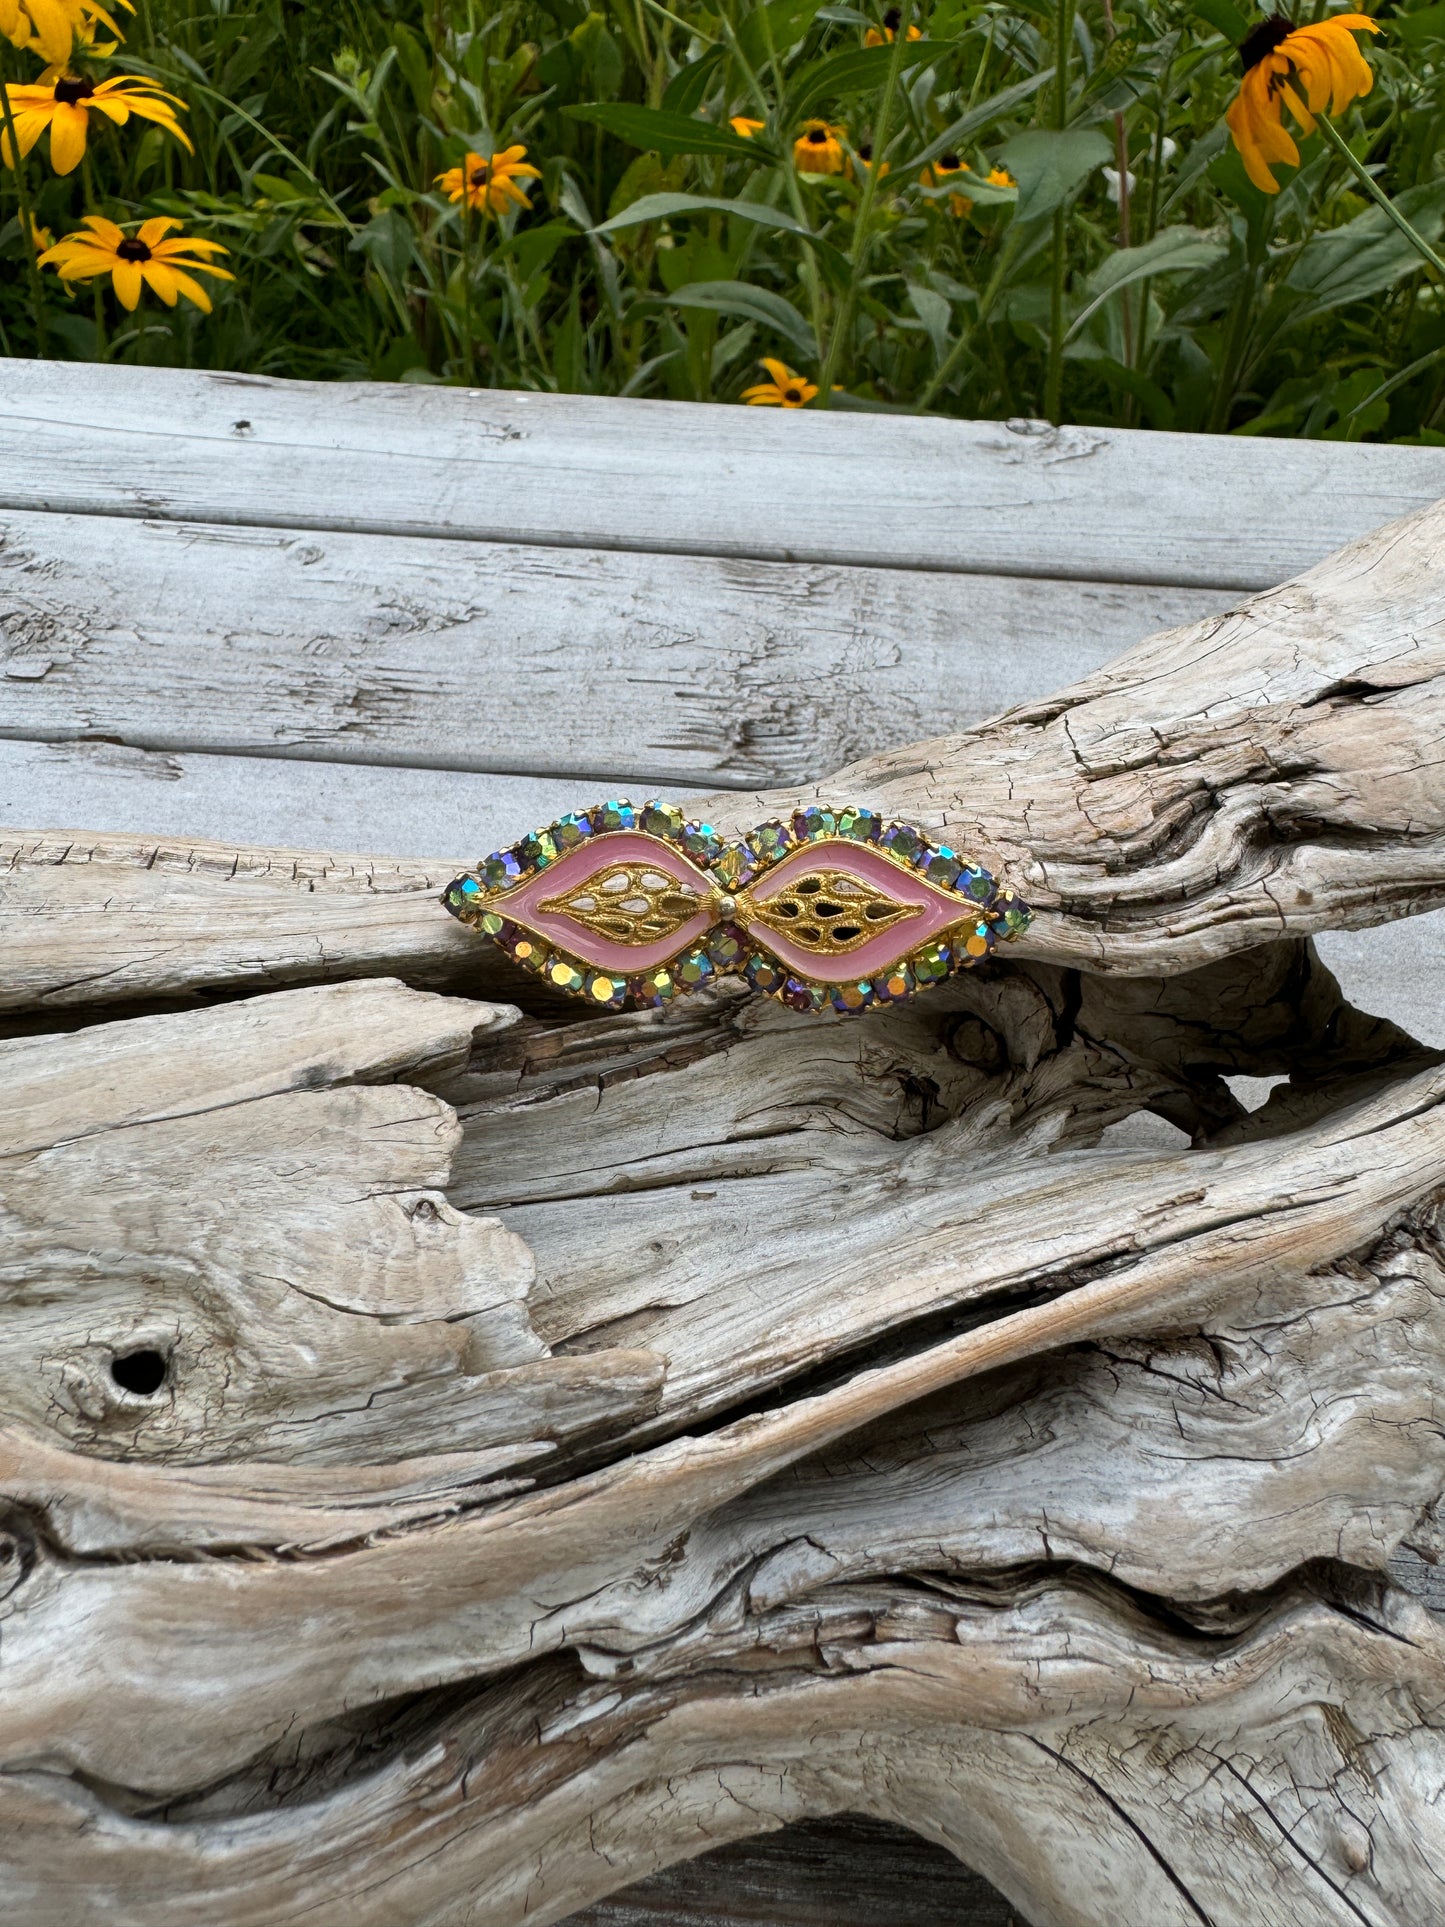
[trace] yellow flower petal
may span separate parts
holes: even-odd
[[[134,311],[139,301],[143,286],[141,265],[134,262],[115,260],[112,270],[113,286],[118,299],[127,311]]]
[[[85,154],[87,141],[88,119],[86,112],[80,106],[57,102],[50,123],[50,156],[52,166],[57,175],[66,176],[77,167]]]

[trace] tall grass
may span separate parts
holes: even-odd
[[[1228,0],[931,1],[904,9],[890,41],[880,6],[724,0],[718,10],[662,0],[502,0],[140,0],[123,48],[94,69],[154,74],[186,100],[195,156],[138,123],[93,134],[87,169],[56,179],[38,149],[27,170],[38,219],[59,235],[88,210],[125,220],[165,212],[228,247],[236,276],[209,316],[148,301],[128,317],[108,293],[45,281],[49,353],[320,377],[451,382],[734,402],[771,355],[820,385],[813,406],[918,408],[979,418],[1047,414],[1084,423],[1445,443],[1445,289],[1318,134],[1272,198],[1250,185],[1221,120],[1240,78],[1235,43],[1251,22]],[[1380,15],[1375,89],[1341,124],[1352,146],[1428,240],[1445,229],[1445,3],[1410,4]],[[464,217],[433,184],[444,168],[517,142],[542,171],[526,214]],[[12,179],[0,174],[0,349],[21,356],[36,348]],[[799,172],[792,143],[809,117],[837,128],[842,172]],[[39,63],[5,48],[9,77],[30,79]],[[731,116],[763,123],[736,135]]]

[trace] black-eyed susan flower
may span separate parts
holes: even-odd
[[[1250,180],[1265,194],[1278,193],[1280,185],[1271,170],[1276,164],[1299,165],[1298,145],[1282,122],[1285,107],[1306,136],[1315,130],[1315,115],[1327,110],[1336,115],[1373,88],[1373,73],[1352,36],[1357,31],[1379,32],[1377,22],[1362,14],[1352,12],[1298,28],[1278,14],[1256,25],[1239,49],[1245,76],[1225,118]]]
[[[738,115],[730,118],[730,125],[734,133],[743,138],[751,138],[764,128],[765,121]]]
[[[860,144],[854,149],[854,162],[855,172],[860,180],[875,171],[872,145],[868,141]],[[883,179],[891,170],[891,163],[885,161],[878,164],[876,171],[878,180]]]
[[[869,27],[864,36],[865,48],[894,43],[901,20],[901,9],[895,5],[884,12],[881,28]],[[922,38],[921,28],[911,23],[905,33],[905,41],[916,41]]]
[[[96,82],[85,76],[61,73],[30,86],[11,86],[6,90],[22,159],[28,154],[48,127],[50,134],[50,161],[57,175],[70,174],[85,156],[90,114],[96,113],[118,125],[124,125],[132,115],[157,123],[193,152],[193,146],[176,119],[176,109],[186,104],[145,77],[123,74]],[[16,164],[7,130],[0,138],[0,158],[10,168]]]
[[[517,184],[521,179],[541,179],[540,170],[525,162],[527,148],[523,145],[515,145],[486,157],[469,151],[462,166],[451,168],[434,178],[453,204],[462,202],[481,213],[502,214],[514,207],[530,208],[526,190]]]
[[[787,409],[802,408],[816,396],[819,387],[794,372],[781,360],[764,357],[760,364],[767,372],[769,379],[743,391],[742,399],[747,405],[781,407]]]
[[[18,49],[39,53],[49,63],[62,66],[70,60],[76,39],[87,45],[94,41],[96,21],[104,24],[118,41],[120,32],[110,14],[95,0],[0,0],[0,36]],[[130,0],[118,0],[129,12],[134,10]]]
[[[920,185],[930,189],[942,187],[950,176],[973,172],[970,165],[955,153],[949,152],[939,157],[937,161],[924,167],[919,177]],[[964,219],[972,212],[974,202],[964,194],[954,193],[949,196],[948,203],[950,212],[955,218]]]
[[[843,129],[823,120],[812,119],[807,121],[793,144],[794,163],[799,172],[820,175],[837,175],[845,170],[845,153],[842,143]]]
[[[228,252],[220,243],[171,233],[181,222],[169,217],[155,217],[144,222],[135,235],[127,235],[120,226],[104,217],[92,215],[84,217],[84,230],[70,233],[40,256],[40,265],[55,267],[63,281],[85,280],[109,274],[118,300],[127,311],[135,310],[144,286],[149,286],[167,306],[175,307],[180,294],[209,314],[213,305],[205,288],[193,278],[196,271],[227,280],[235,279],[228,271],[195,256]]]

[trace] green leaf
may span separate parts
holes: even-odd
[[[1071,339],[1112,295],[1137,281],[1168,273],[1196,271],[1214,264],[1228,253],[1228,239],[1223,233],[1207,232],[1181,225],[1160,230],[1148,243],[1112,252],[1088,280],[1090,298],[1068,330]]]
[[[613,217],[589,231],[599,235],[650,221],[663,221],[683,214],[717,212],[812,238],[807,229],[790,214],[759,202],[669,192],[646,195]]]
[[[1412,47],[1429,41],[1445,39],[1445,4],[1435,4],[1410,13],[1396,11],[1389,16],[1388,25],[1390,33]]]
[[[1300,250],[1283,285],[1305,299],[1291,314],[1291,324],[1312,319],[1332,309],[1379,294],[1408,273],[1424,265],[1418,252],[1378,206],[1370,208],[1342,227],[1315,236]],[[1445,178],[1414,187],[1394,197],[1396,206],[1427,242],[1437,242],[1445,225]]]
[[[960,150],[976,135],[994,122],[1007,116],[1053,79],[1054,69],[1049,67],[991,96],[973,107],[903,165],[902,171],[909,173],[926,165],[950,150]]]
[[[601,127],[637,148],[668,156],[682,154],[706,154],[746,160],[754,164],[778,158],[764,144],[738,135],[730,128],[686,115],[638,105],[616,103],[593,103],[563,108],[565,118]]]
[[[378,268],[399,281],[415,257],[414,233],[410,222],[396,208],[388,208],[379,213],[350,240],[349,251],[365,253]]]
[[[811,326],[793,304],[776,292],[737,281],[717,281],[688,284],[673,291],[659,304],[714,312],[752,321],[780,335],[805,358],[815,359],[819,351]]]
[[[744,57],[755,72],[760,72],[768,62],[768,41],[770,36],[774,50],[781,61],[806,34],[818,11],[820,0],[771,0],[771,4],[756,8],[743,19],[738,29],[738,44]]]
[[[1236,47],[1247,37],[1253,23],[1231,0],[1193,0],[1193,11],[1227,38]]]
[[[935,290],[919,284],[908,283],[907,290],[910,303],[930,336],[939,364],[944,360],[948,349],[948,338],[951,321],[951,306],[947,299]]]
[[[1015,219],[1022,223],[1042,217],[1070,199],[1097,168],[1111,159],[1114,150],[1105,135],[1097,128],[1072,128],[1061,130],[1030,129],[1014,137],[1000,150],[999,161],[1019,182],[1019,196]]]
[[[884,83],[896,48],[888,45],[847,50],[812,62],[801,70],[788,103],[788,115],[795,121],[807,120],[825,100],[878,90]],[[945,43],[921,41],[906,43],[900,56],[904,68],[938,61],[954,50]]]
[[[714,46],[697,60],[679,69],[669,83],[663,95],[661,106],[665,112],[690,116],[699,108],[716,75],[723,56],[722,47]]]

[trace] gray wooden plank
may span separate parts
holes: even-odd
[[[442,858],[462,866],[595,797],[566,781],[262,758],[150,752],[103,742],[53,745],[0,740],[0,823],[42,830],[125,833],[174,840],[203,839],[246,846],[368,852],[380,856]]]
[[[748,788],[806,781],[880,749],[937,735],[1078,678],[1156,630],[1216,612],[1225,597],[1207,590],[539,547],[0,511],[0,735],[41,742],[100,735],[153,750],[254,753],[456,770],[568,775],[587,787],[617,783]]]
[[[904,1830],[862,1816],[846,1815],[831,1820],[803,1823],[721,1847],[690,1861],[684,1861],[565,1919],[558,1927],[836,1927],[1029,1927],[1005,1898],[945,1849]]]
[[[311,384],[191,371],[0,361],[0,506],[558,545],[1220,587],[1270,587],[1358,534],[1445,494],[1445,450],[945,420],[375,384]]]

